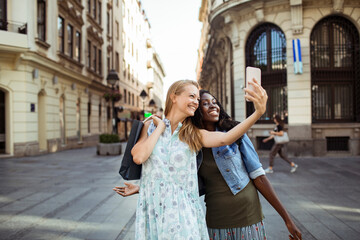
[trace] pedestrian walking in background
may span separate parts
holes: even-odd
[[[277,154],[278,153],[281,158],[285,161],[290,164],[291,167],[290,172],[293,173],[295,172],[298,166],[298,165],[291,161],[289,159],[287,155],[285,143],[277,143],[275,140],[275,143],[272,148],[269,155],[269,167],[264,171],[267,173],[272,173],[274,172],[273,168],[274,164],[274,159]],[[274,115],[276,116],[272,119],[276,125],[276,126],[273,131],[270,131],[270,135],[269,137],[264,139],[263,142],[265,143],[269,141],[270,140],[275,138],[275,136],[283,136],[284,134],[284,123],[279,115]]]

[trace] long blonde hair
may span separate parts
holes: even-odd
[[[192,152],[196,152],[200,150],[202,148],[201,137],[199,129],[193,125],[193,124],[190,117],[188,117],[183,121],[182,126],[179,131],[179,139],[183,142],[187,143],[189,145],[190,149]],[[199,88],[199,86],[197,82],[192,80],[180,80],[173,83],[168,90],[165,105],[165,109],[164,113],[166,117],[167,116],[171,110],[173,106],[173,103],[171,97],[173,94],[176,95],[180,95],[184,90],[185,86],[191,84]]]

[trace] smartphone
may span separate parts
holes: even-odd
[[[261,84],[261,72],[260,68],[251,67],[247,66],[249,67],[246,67],[246,88],[250,89],[254,91],[255,90],[253,86],[254,85],[249,84],[249,82],[253,82],[253,79],[257,79],[256,80],[260,86]],[[250,100],[245,99],[248,101]]]

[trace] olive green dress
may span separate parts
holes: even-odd
[[[208,148],[203,148],[203,161],[199,170],[199,176],[203,179],[205,186],[206,220],[211,240],[212,239],[266,239],[264,226],[262,221],[264,217],[263,215],[257,190],[251,180],[245,188],[235,195],[234,196],[220,172],[213,157],[212,150]],[[218,235],[225,235],[222,237]]]

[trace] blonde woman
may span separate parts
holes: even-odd
[[[165,117],[164,121],[153,115],[152,122],[147,122],[144,126],[138,142],[132,149],[133,158],[135,163],[143,165],[135,224],[136,234],[136,239],[182,239],[209,239],[205,218],[198,197],[198,192],[196,158],[196,153],[203,147],[211,148],[230,144],[234,142],[241,136],[259,119],[266,109],[267,95],[264,89],[254,81],[255,92],[245,88],[246,98],[254,103],[255,111],[251,116],[228,132],[214,132],[196,128],[192,123],[190,117],[193,116],[199,104],[199,92],[198,85],[195,81],[187,80],[181,80],[172,84],[168,91],[165,106]]]

